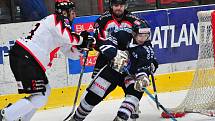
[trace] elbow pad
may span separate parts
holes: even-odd
[[[111,45],[103,45],[99,47],[100,52],[105,55],[108,59],[112,60],[116,55],[117,53],[117,48],[116,50],[115,46]]]

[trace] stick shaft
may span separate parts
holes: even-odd
[[[72,111],[70,113],[63,121],[67,121],[66,120],[71,117],[75,110],[78,97],[80,89],[80,87],[82,82],[82,78],[85,70],[87,60],[89,51],[86,51],[86,56],[85,56],[83,65],[81,70],[79,79],[77,88],[74,101]]]

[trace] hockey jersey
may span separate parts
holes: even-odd
[[[101,43],[102,45],[104,40],[110,36],[112,32],[121,30],[129,28],[132,28],[134,26],[147,26],[149,25],[145,21],[138,18],[129,12],[127,11],[125,11],[124,16],[123,15],[122,20],[118,21],[115,19],[111,12],[108,11],[106,12],[96,20],[94,27],[95,29],[95,35],[97,39],[97,41],[96,45],[99,46],[100,46]]]
[[[129,74],[134,75],[138,75],[142,73],[147,73],[145,74],[150,75],[150,71],[149,73],[151,67],[151,63],[153,63],[156,69],[157,67],[158,69],[158,63],[155,57],[155,54],[150,41],[146,41],[143,45],[138,45],[132,44],[132,42],[130,43],[128,51],[129,51],[130,59],[130,61],[128,67]]]
[[[82,37],[75,33],[71,31],[70,21],[65,17],[61,15],[53,14],[46,17],[40,21],[36,24],[34,29],[30,31],[30,35],[24,38],[20,38],[16,40],[16,42],[32,55],[35,59],[40,65],[43,69],[44,71],[51,66],[51,62],[53,59],[55,54],[58,50],[62,50],[63,53],[67,56],[73,59],[78,59],[80,54],[78,50],[74,45],[79,45],[82,43],[83,39]]]
[[[149,25],[145,21],[138,18],[129,12],[127,11],[125,11],[124,15],[122,18],[122,20],[118,21],[115,19],[111,12],[107,11],[97,19],[94,26],[95,30],[95,34],[94,35],[96,39],[96,44],[95,49],[99,51],[100,51],[100,47],[106,44],[105,40],[110,40],[107,38],[111,37],[113,32],[117,32],[118,31],[123,30],[127,31],[129,27],[130,30],[133,26],[143,26],[145,27]],[[101,68],[108,64],[110,60],[106,58],[103,54],[99,54],[94,69],[92,77],[93,77],[99,72]]]

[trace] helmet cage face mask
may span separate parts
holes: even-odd
[[[141,43],[142,44],[146,41],[148,41],[150,37],[150,32],[151,34],[150,29],[151,28],[136,28],[136,30],[133,30],[133,34],[132,32],[133,36],[137,42],[137,43]]]

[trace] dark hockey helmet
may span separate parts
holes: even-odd
[[[116,40],[118,45],[118,47],[120,50],[125,50],[128,46],[132,39],[132,34],[130,32],[123,30],[119,30],[121,31],[113,32],[112,35]]]
[[[132,28],[132,34],[135,39],[138,35],[140,37],[141,35],[141,38],[145,41],[146,40],[150,40],[151,30],[148,26],[144,25],[141,25],[137,26],[139,25],[134,25]]]
[[[75,10],[75,4],[74,3],[69,1],[70,0],[56,0],[55,5],[55,12],[59,14],[62,14],[62,11],[66,11],[69,12],[71,10]]]
[[[132,31],[136,34],[150,34],[150,29],[147,25],[143,26],[145,25],[135,25],[132,27]]]
[[[114,4],[119,4],[126,5],[126,9],[128,5],[127,2],[127,0],[110,0],[109,3],[111,9]]]

